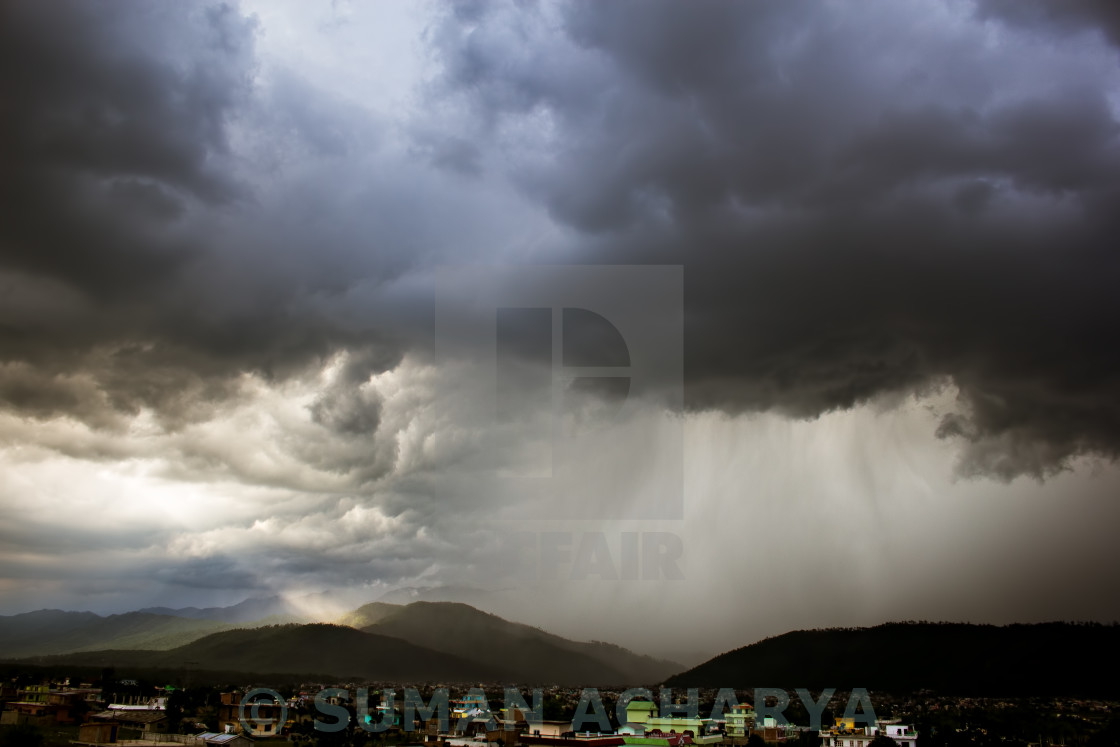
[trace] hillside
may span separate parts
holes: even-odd
[[[103,617],[90,612],[69,612],[58,610],[42,610],[11,616],[0,616],[0,657],[20,657],[55,654],[96,649],[142,649],[165,650],[180,646],[212,633],[227,629],[229,625],[208,620],[195,620],[157,614],[134,612]]]
[[[71,663],[84,666],[187,667],[203,670],[218,669],[260,673],[300,673],[410,680],[485,680],[525,683],[575,685],[634,685],[656,683],[682,667],[674,663],[645,657],[608,643],[571,641],[526,625],[511,622],[458,602],[414,602],[405,606],[373,601],[338,618],[339,625],[262,625],[267,622],[284,623],[285,602],[278,597],[252,600],[226,608],[158,608],[105,617],[91,613],[48,610],[0,618],[0,659],[39,657],[40,663]],[[267,612],[275,616],[233,628],[233,624],[212,618],[234,619]],[[154,613],[157,609],[191,616],[185,617]]]
[[[156,607],[142,609],[138,612],[173,616],[183,618],[221,622],[233,624],[243,624],[267,620],[289,622],[311,622],[296,603],[281,596],[276,595],[267,597],[250,598],[231,606],[202,608],[191,607],[181,608]]]
[[[379,606],[373,612],[380,617],[374,624],[363,627],[363,631],[401,638],[424,647],[457,655],[479,662],[496,662],[519,673],[521,681],[576,685],[634,685],[658,682],[680,667],[676,664],[639,655],[612,644],[575,642],[524,624],[514,623],[464,604],[447,602],[416,602],[402,607]]]
[[[372,602],[339,617],[335,622],[338,624],[360,629],[377,623],[389,615],[401,609],[401,605],[379,602]]]
[[[399,639],[359,631],[343,626],[313,624],[233,631],[209,636],[171,652],[178,661],[197,661],[202,668],[230,668],[261,673],[278,672],[322,672],[340,676],[352,675],[377,680],[463,681],[481,679],[502,679],[504,671],[494,666],[480,666],[465,659],[436,652]]]
[[[890,623],[870,628],[815,630],[790,632],[721,655],[667,680],[669,686],[850,688],[859,687],[894,692],[928,689],[945,693],[999,695],[1105,695],[1120,691],[1112,676],[1120,662],[1120,625],[1052,623],[998,626],[949,623]]]
[[[97,651],[38,658],[29,662],[46,665],[71,664],[78,666],[103,666],[241,671],[261,674],[278,673],[298,673],[375,680],[422,681],[515,681],[512,673],[500,666],[489,665],[420,647],[404,641],[336,625],[323,624],[291,625],[232,630],[213,634],[169,651]]]

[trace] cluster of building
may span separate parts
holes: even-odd
[[[583,721],[578,732],[571,721],[542,719],[541,713],[515,707],[493,712],[484,695],[473,692],[448,702],[448,717],[413,717],[413,724],[403,724],[399,693],[393,703],[382,703],[376,691],[369,694],[371,711],[357,715],[369,724],[373,719],[390,737],[412,732],[407,741],[437,747],[446,747],[467,740],[499,747],[531,746],[548,747],[680,747],[711,744],[744,745],[753,735],[773,744],[798,741],[806,727],[777,722],[771,715],[758,718],[750,703],[735,704],[719,718],[662,714],[657,703],[641,699],[630,700],[625,709],[625,722],[613,731],[588,729]],[[249,747],[255,739],[284,738],[294,741],[313,736],[316,722],[324,715],[314,707],[322,703],[341,707],[349,704],[344,689],[326,698],[327,691],[316,689],[299,692],[284,701],[262,700],[246,709],[243,692],[222,693],[215,730],[188,720],[174,726],[198,730],[193,734],[174,733],[166,709],[168,687],[154,697],[125,696],[118,702],[105,702],[100,689],[85,685],[76,687],[64,686],[32,685],[16,690],[7,685],[4,690],[2,724],[79,725],[77,744],[95,747],[120,743],[127,729],[131,746],[178,743],[192,747]],[[874,726],[858,725],[851,719],[842,720],[819,732],[822,747],[867,747],[878,736],[890,737],[899,747],[916,747],[917,733],[911,726],[893,721],[878,721]]]
[[[758,717],[750,703],[735,704],[719,718],[662,714],[659,705],[649,700],[635,699],[626,703],[624,723],[612,730],[589,729],[584,721],[577,728],[572,720],[547,720],[529,710],[515,707],[492,711],[483,694],[468,694],[449,702],[449,718],[442,722],[437,718],[419,719],[406,725],[401,720],[403,709],[398,695],[392,704],[381,703],[377,692],[369,694],[369,701],[380,703],[360,717],[386,727],[392,733],[408,730],[415,731],[414,741],[435,747],[445,747],[466,740],[502,747],[518,745],[546,747],[683,747],[687,745],[745,745],[753,736],[773,744],[796,743],[809,728],[778,721],[772,716]],[[874,726],[856,726],[856,719],[846,719],[820,732],[822,743],[828,747],[866,747],[877,735],[889,736],[901,747],[916,747],[917,732],[913,727],[896,721],[877,721]],[[314,700],[314,694],[305,692],[291,698],[287,703],[289,732],[297,723],[310,723],[320,715],[308,707]],[[232,699],[223,714],[228,728],[233,728],[236,717]],[[255,724],[252,736],[269,736],[272,724]],[[279,705],[261,710],[262,721],[278,714]],[[331,705],[343,705],[345,697],[331,697],[324,700]]]
[[[125,730],[141,741],[157,742],[193,741],[200,747],[206,747],[207,741],[172,733],[166,709],[167,694],[160,694],[153,697],[133,695],[106,700],[101,689],[88,684],[71,686],[67,680],[55,688],[48,684],[35,684],[22,687],[6,684],[0,687],[0,698],[4,709],[0,715],[0,725],[28,724],[40,727],[79,725],[77,742],[97,745],[117,743]],[[158,693],[174,688],[157,688]]]
[[[744,744],[754,735],[769,743],[779,744],[798,740],[807,727],[783,723],[771,716],[758,717],[750,704],[736,704],[719,719],[660,714],[657,704],[643,700],[633,700],[626,707],[626,722],[614,733],[569,732],[557,734],[555,730],[569,724],[543,724],[554,728],[547,736],[560,737],[560,741],[536,738],[545,735],[532,724],[527,725],[532,734],[521,738],[523,744],[574,744],[564,740],[571,739],[597,747],[613,747],[617,745],[640,745],[652,747],[678,747],[682,745],[729,744]],[[916,747],[917,733],[913,727],[894,721],[878,721],[875,726],[858,727],[852,718],[820,732],[822,747],[866,747],[871,740],[880,734],[893,738],[900,747]]]
[[[0,725],[31,723],[39,726],[52,724],[67,725],[80,723],[87,712],[103,709],[104,705],[101,696],[101,689],[87,684],[71,688],[67,682],[60,687],[53,687],[48,684],[33,684],[20,687],[6,683],[0,686],[0,701],[5,705],[0,717]]]

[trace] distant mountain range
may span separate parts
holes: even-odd
[[[253,612],[270,614],[265,622],[291,610],[268,600],[250,600],[258,603],[227,608],[170,610],[190,617],[142,611],[104,617],[87,612],[41,611],[0,618],[0,657],[24,659],[34,663],[156,668],[186,668],[261,673],[298,673],[383,680],[438,681],[502,681],[511,683],[628,685],[656,683],[681,668],[678,664],[642,656],[612,644],[575,642],[480,611],[465,604],[446,602],[415,602],[404,606],[375,601],[340,617],[337,624],[262,625],[259,619],[232,630],[232,622]]]
[[[849,688],[856,687],[899,693],[924,689],[962,695],[1106,695],[1120,692],[1115,676],[1120,660],[1120,625],[1053,623],[998,626],[949,623],[890,623],[870,628],[794,631],[722,654],[667,681],[672,687],[712,687]]]
[[[621,647],[601,642],[575,642],[524,624],[514,623],[464,604],[448,602],[416,602],[399,608],[377,602],[350,613],[372,623],[362,628],[366,632],[398,637],[434,650],[465,657],[473,661],[488,662],[512,673],[520,673],[520,681],[554,682],[560,684],[649,684],[659,682],[682,668],[676,663],[639,655]]]
[[[495,591],[466,587],[438,586],[432,587],[405,587],[386,592],[375,600],[379,602],[401,605],[406,605],[416,601],[435,602],[456,602],[468,604],[476,607],[485,606],[498,596]]]
[[[366,628],[399,611],[403,605],[377,601],[365,605],[338,618],[335,622],[340,625],[344,625],[359,629]]]
[[[54,665],[322,676],[327,678],[445,682],[495,682],[589,686],[666,684],[675,687],[865,688],[898,693],[927,689],[949,694],[1020,695],[1112,695],[1120,692],[1111,674],[1120,668],[1120,625],[1056,623],[998,626],[949,623],[890,623],[870,628],[795,631],[727,652],[685,672],[674,662],[643,656],[609,643],[574,641],[455,602],[414,601],[398,605],[383,598],[327,620],[309,621],[304,609],[330,609],[339,600],[268,597],[221,608],[154,608],[103,617],[90,612],[47,610],[0,617],[0,659]],[[405,590],[389,599],[440,595],[440,590]]]
[[[28,662],[49,665],[63,664],[87,667],[113,667],[119,670],[136,669],[181,669],[216,670],[259,674],[292,673],[342,680],[350,679],[458,682],[505,679],[508,673],[498,668],[417,646],[401,639],[367,633],[344,626],[316,623],[303,625],[291,624],[250,629],[238,629],[216,633],[168,651],[134,650],[111,650],[76,653],[33,659]]]
[[[143,608],[138,612],[199,620],[206,620],[230,623],[248,623],[265,619],[274,619],[278,622],[311,622],[292,601],[280,596],[272,596],[263,598],[250,598],[232,606],[203,608],[189,607],[176,609],[164,607]]]
[[[90,612],[75,612],[51,609],[0,617],[0,658],[58,654],[99,649],[142,649],[165,650],[186,644],[212,633],[235,628],[291,623],[329,622],[354,605],[345,603],[348,596],[329,591],[290,598],[278,595],[250,598],[231,606],[199,608],[150,607],[127,613],[103,616]],[[409,595],[420,590],[405,589],[401,592]],[[438,589],[425,590],[435,595]]]
[[[10,658],[63,653],[109,648],[124,649],[168,649],[185,644],[209,634],[230,629],[231,625],[211,620],[194,619],[144,612],[133,612],[105,617],[89,612],[72,612],[57,610],[41,610],[12,616],[0,616],[0,657]]]

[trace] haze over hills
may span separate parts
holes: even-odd
[[[926,689],[945,693],[999,695],[1102,695],[1120,692],[1114,676],[1120,663],[1120,625],[1062,623],[1022,624],[1003,626],[924,622],[920,623],[889,623],[870,628],[794,631],[725,653],[667,680],[672,687],[793,687],[850,689],[855,686],[898,693]]]
[[[340,625],[344,625],[359,629],[372,625],[379,622],[386,617],[402,609],[402,605],[385,603],[380,601],[367,604],[338,618],[335,622]]]
[[[348,596],[325,592],[294,597],[274,596],[249,598],[227,607],[148,607],[140,610],[105,616],[86,611],[43,610],[0,617],[0,657],[16,657],[57,654],[80,651],[114,649],[130,650],[135,649],[166,650],[181,646],[209,634],[239,627],[254,627],[290,623],[328,622],[347,609]]]
[[[132,612],[104,617],[88,612],[71,612],[59,610],[40,610],[11,616],[0,616],[0,657],[20,657],[55,654],[106,648],[164,650],[183,645],[206,635],[228,629],[231,625],[211,620],[194,619],[143,612]]]
[[[476,608],[487,606],[499,595],[495,592],[488,590],[469,587],[445,585],[441,586],[411,587],[402,587],[388,591],[378,597],[376,601],[390,604],[405,605],[418,601],[431,602],[457,602],[471,605]]]
[[[251,628],[230,629],[230,623],[137,612],[103,618],[92,613],[41,612],[0,618],[0,657],[41,657],[39,663],[68,663],[93,666],[184,667],[266,673],[300,673],[387,679],[472,681],[479,680],[568,685],[601,684],[652,684],[681,669],[679,664],[639,655],[609,643],[572,641],[455,602],[417,602],[405,606],[373,602],[340,617],[337,625],[318,624],[263,626],[256,620]],[[275,612],[276,606],[256,605],[256,610]]]
[[[361,592],[326,591],[299,595],[274,595],[247,598],[233,605],[201,608],[189,607],[176,608],[163,606],[141,608],[139,612],[195,619],[204,619],[232,623],[258,622],[267,619],[277,622],[328,622],[354,610],[358,606],[374,602],[399,606],[418,601],[439,602],[462,602],[477,607],[493,594],[484,590],[462,587],[435,586],[431,587],[404,587],[387,591],[375,597]]]
[[[400,608],[375,602],[354,612],[377,620],[362,630],[398,637],[435,650],[458,654],[479,661],[497,661],[520,672],[536,672],[549,681],[565,683],[656,683],[682,668],[679,664],[640,655],[618,646],[600,642],[575,642],[533,627],[508,621],[465,604],[449,602],[415,602]]]
[[[231,606],[200,608],[147,607],[139,610],[104,616],[91,612],[47,609],[0,617],[0,657],[19,657],[58,654],[80,651],[114,649],[130,650],[135,649],[166,650],[180,646],[212,633],[235,628],[294,623],[330,622],[342,612],[350,609],[347,596],[324,592],[296,597],[273,596],[249,598]]]
[[[88,612],[45,610],[0,617],[0,659],[34,659],[31,663],[237,671],[419,681],[495,681],[582,686],[667,684],[674,687],[858,687],[895,692],[927,689],[960,694],[1112,694],[1120,690],[1109,677],[1120,665],[1120,625],[1060,623],[998,626],[951,623],[890,623],[869,628],[794,631],[725,653],[687,671],[674,662],[646,657],[610,643],[574,641],[458,603],[421,601],[403,605],[376,600],[334,618],[334,623],[268,625],[289,603],[278,597],[252,600],[227,608],[173,610],[196,618],[139,611],[104,617]],[[252,612],[267,612],[273,617],[236,624],[212,618],[238,619]]]
[[[372,680],[439,681],[514,680],[512,673],[503,669],[417,646],[402,640],[363,632],[344,626],[317,623],[304,625],[293,624],[219,632],[168,651],[134,650],[129,651],[111,650],[76,653],[35,659],[33,663],[146,668],[183,668],[248,672],[259,674],[292,673],[338,678],[362,678]]]
[[[251,597],[231,606],[202,608],[192,607],[179,608],[159,607],[144,608],[138,611],[195,619],[203,619],[231,623],[247,623],[268,620],[278,623],[289,622],[323,622],[353,607],[357,602],[352,594],[345,595],[335,592],[322,592],[297,596],[274,595],[265,597]]]
[[[141,609],[140,612],[173,616],[191,619],[208,620],[232,623],[244,623],[272,617],[301,617],[299,611],[287,600],[279,596],[263,598],[250,598],[232,606],[203,608],[190,607],[182,608],[154,607]]]

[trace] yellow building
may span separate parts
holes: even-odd
[[[724,714],[726,737],[748,739],[755,722],[755,711],[749,703],[743,703],[732,706],[730,710]]]
[[[50,685],[31,685],[19,691],[19,698],[20,702],[39,703],[47,704],[50,692]]]

